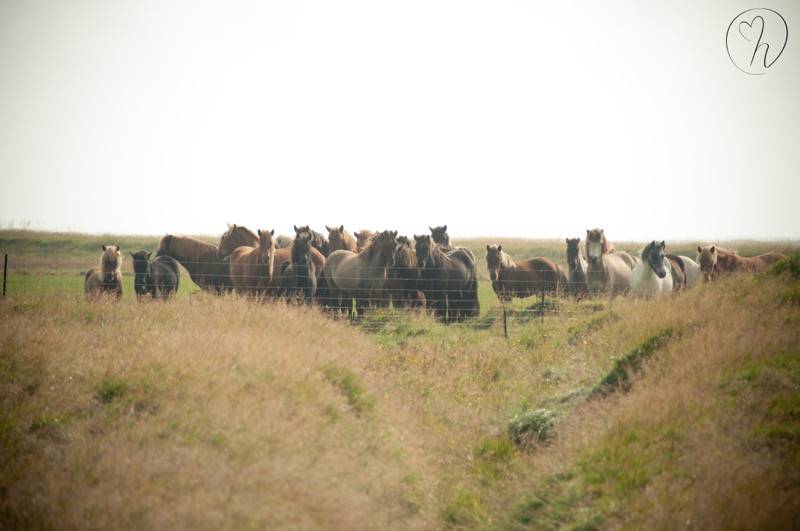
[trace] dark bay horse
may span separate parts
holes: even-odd
[[[428,226],[433,240],[437,245],[439,245],[442,250],[446,252],[453,249],[451,246],[450,237],[447,231],[447,226],[446,224],[442,226],[432,227]]]
[[[320,233],[310,229],[308,225],[300,227],[294,226],[295,234],[297,235],[304,232],[309,234],[310,236],[311,245],[319,251],[321,252],[324,257],[329,256],[332,251],[329,241]]]
[[[133,260],[134,277],[134,289],[139,299],[148,295],[154,298],[160,297],[165,300],[178,292],[180,278],[179,265],[175,259],[169,256],[159,256],[150,261],[151,252],[142,250],[134,253],[130,253]]]
[[[587,275],[588,265],[586,260],[580,250],[580,238],[566,238],[566,254],[568,269],[568,293],[573,296],[580,298],[589,293]]]
[[[259,298],[265,298],[268,294],[268,288],[272,282],[276,250],[273,238],[275,229],[268,231],[258,229],[256,237],[258,242],[256,247],[244,246],[238,246],[231,253],[229,258],[230,262],[229,272],[232,282],[238,293],[247,296]]]
[[[155,257],[170,256],[180,263],[188,272],[192,281],[205,291],[219,294],[227,292],[233,288],[229,275],[229,263],[218,256],[218,247],[190,237],[168,235],[161,238]]]
[[[429,235],[420,236],[414,235],[418,265],[421,269],[421,286],[429,309],[433,309],[436,316],[445,322],[460,321],[470,317],[477,317],[481,311],[477,291],[478,289],[476,263],[473,253],[465,248],[456,248],[446,253]]]
[[[361,315],[366,307],[387,300],[386,286],[389,270],[394,264],[397,232],[386,230],[375,236],[369,245],[359,253],[343,250],[334,251],[325,262],[324,277],[328,292],[327,307],[335,311],[344,311],[350,316],[353,312],[353,300],[355,300],[355,316]]]
[[[88,301],[104,295],[113,295],[118,299],[122,297],[123,292],[121,266],[122,260],[122,256],[118,245],[103,245],[100,266],[99,268],[93,268],[87,271],[85,275],[85,295]]]
[[[398,236],[394,264],[390,269],[387,284],[387,289],[394,307],[407,307],[416,308],[424,306],[425,297],[420,290],[420,274],[415,251],[409,239],[404,236]]]
[[[317,293],[319,271],[318,271],[314,261],[314,253],[321,255],[311,244],[311,235],[305,231],[296,235],[291,248],[290,261],[281,263],[278,271],[276,271],[272,286],[275,293],[280,296],[285,296],[292,300],[311,302]]]
[[[344,226],[343,225],[333,228],[326,226],[329,234],[328,237],[331,252],[338,250],[347,250],[356,252],[358,248],[357,241],[351,234],[344,230]]]
[[[513,297],[522,298],[543,293],[556,293],[567,283],[567,277],[560,267],[551,260],[544,257],[537,257],[518,262],[514,261],[511,256],[502,250],[502,245],[486,245],[486,251],[487,266],[495,293],[501,301],[510,301]]]
[[[704,281],[712,280],[720,275],[741,272],[757,272],[778,261],[787,258],[781,253],[771,252],[751,257],[740,256],[734,251],[711,245],[711,246],[697,246],[698,254],[697,261],[700,265],[702,277]]]

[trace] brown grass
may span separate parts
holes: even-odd
[[[47,296],[8,300],[0,304],[0,523],[7,527],[76,528],[313,528],[570,527],[581,525],[634,528],[797,527],[800,459],[800,306],[780,302],[782,293],[799,285],[796,279],[728,279],[663,301],[604,300],[599,314],[548,317],[544,323],[515,324],[507,341],[493,328],[444,327],[425,317],[404,315],[374,334],[325,318],[313,310],[199,295],[165,303],[88,305],[78,299]],[[549,445],[518,449],[506,438],[507,421],[521,408],[545,407],[555,412],[555,437]],[[630,390],[590,399],[590,392],[618,360],[668,328],[673,333],[631,377]]]

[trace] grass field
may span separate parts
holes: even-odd
[[[101,240],[151,249],[156,239],[89,238],[77,248],[61,243],[60,257],[45,268],[48,245],[2,234],[3,250],[29,260],[14,277],[80,278],[78,292],[50,291],[35,281],[0,304],[0,528],[227,528],[401,528],[551,529],[556,528],[798,528],[800,517],[800,263],[780,273],[725,279],[659,302],[621,298],[559,303],[559,310],[543,319],[518,318],[508,340],[499,333],[492,293],[482,287],[483,316],[469,326],[442,326],[423,314],[388,311],[374,313],[357,325],[330,319],[309,308],[214,297],[198,292],[167,302],[137,303],[131,295],[118,303],[88,304],[81,299],[80,267],[93,266]],[[558,254],[558,242],[510,241],[504,244],[512,253]],[[752,249],[792,250],[792,244],[751,244]],[[83,241],[84,236],[52,235],[46,241]],[[480,258],[484,240],[467,242]]]

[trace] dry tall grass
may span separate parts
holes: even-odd
[[[800,492],[800,331],[799,282],[762,276],[757,279],[729,279],[662,301],[600,300],[597,312],[577,320],[556,317],[515,326],[508,341],[496,329],[446,328],[423,316],[374,317],[378,332],[370,334],[307,309],[198,295],[166,303],[89,305],[77,298],[37,297],[2,301],[0,312],[0,526],[42,528],[326,528],[557,527],[588,526],[665,528],[796,527]],[[546,445],[519,449],[506,436],[508,421],[516,412],[538,408],[553,411],[554,434]],[[604,398],[590,393],[620,358],[631,352],[650,355],[626,392],[614,391]],[[672,333],[656,351],[645,347],[667,330]]]

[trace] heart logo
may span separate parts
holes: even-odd
[[[749,23],[746,21],[741,21],[738,28],[740,35],[749,42],[758,42],[763,35],[764,29],[764,19],[760,16],[755,16]],[[757,21],[761,24],[756,24]],[[751,38],[757,36],[757,38]]]

